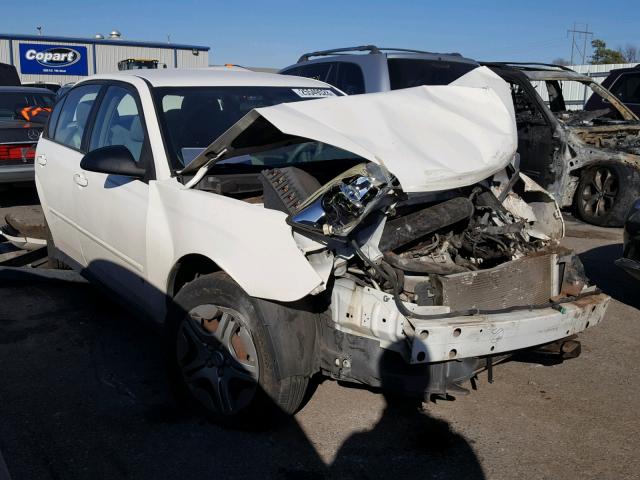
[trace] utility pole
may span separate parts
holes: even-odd
[[[567,30],[567,37],[570,33],[572,38],[571,55],[571,65],[574,65],[574,51],[576,51],[581,55],[582,59],[582,64],[584,64],[586,60],[586,56],[587,40],[589,36],[593,37],[593,32],[589,31],[589,26],[587,23],[584,30],[579,30],[575,21],[572,29]],[[577,42],[578,42],[582,35],[583,45],[581,50]]]

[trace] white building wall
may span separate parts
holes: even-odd
[[[103,44],[96,44],[96,73],[108,73],[118,71],[118,62],[127,58],[150,59],[158,60],[160,64],[166,64],[168,68],[174,68],[174,49],[169,49],[153,48],[134,46],[115,46]]]
[[[10,41],[5,39],[0,39],[0,63],[10,63]]]
[[[23,83],[32,82],[42,82],[63,84],[82,80],[85,76],[71,75],[25,74],[21,73],[19,44],[24,43],[57,45],[64,46],[84,46],[87,50],[87,60],[88,74],[114,72],[118,70],[118,62],[128,58],[153,59],[158,60],[161,65],[166,64],[167,68],[194,68],[207,67],[209,63],[208,51],[197,50],[196,56],[191,49],[176,49],[170,44],[167,48],[157,47],[136,46],[128,45],[98,44],[69,41],[51,41],[44,36],[43,40],[34,39],[24,40],[18,40],[0,39],[0,62],[14,64]]]
[[[198,55],[194,55],[193,51],[189,50],[177,50],[178,68],[204,68],[209,66],[209,57],[208,52],[204,51],[198,51]]]

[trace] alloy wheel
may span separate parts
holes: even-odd
[[[180,326],[177,339],[177,359],[185,382],[192,393],[207,409],[220,414],[233,415],[248,405],[255,395],[259,376],[259,366],[256,348],[246,322],[240,313],[231,309],[210,304],[196,306],[186,315]]]
[[[590,177],[589,182],[584,185],[581,194],[581,198],[584,212],[593,217],[601,217],[608,214],[614,206],[619,189],[617,176],[609,168],[603,167],[599,167],[594,170]]]

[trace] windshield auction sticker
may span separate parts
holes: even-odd
[[[292,89],[299,97],[306,98],[319,98],[334,97],[337,95],[333,91],[329,89],[315,88],[294,88]]]

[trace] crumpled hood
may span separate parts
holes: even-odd
[[[332,145],[384,166],[395,175],[405,192],[418,192],[444,190],[474,184],[502,169],[512,160],[517,148],[517,135],[512,101],[508,85],[486,67],[478,67],[447,86],[424,86],[387,92],[288,103],[252,110],[216,140],[180,173],[192,173],[215,157],[216,161],[235,156],[267,150],[288,143],[312,140]]]

